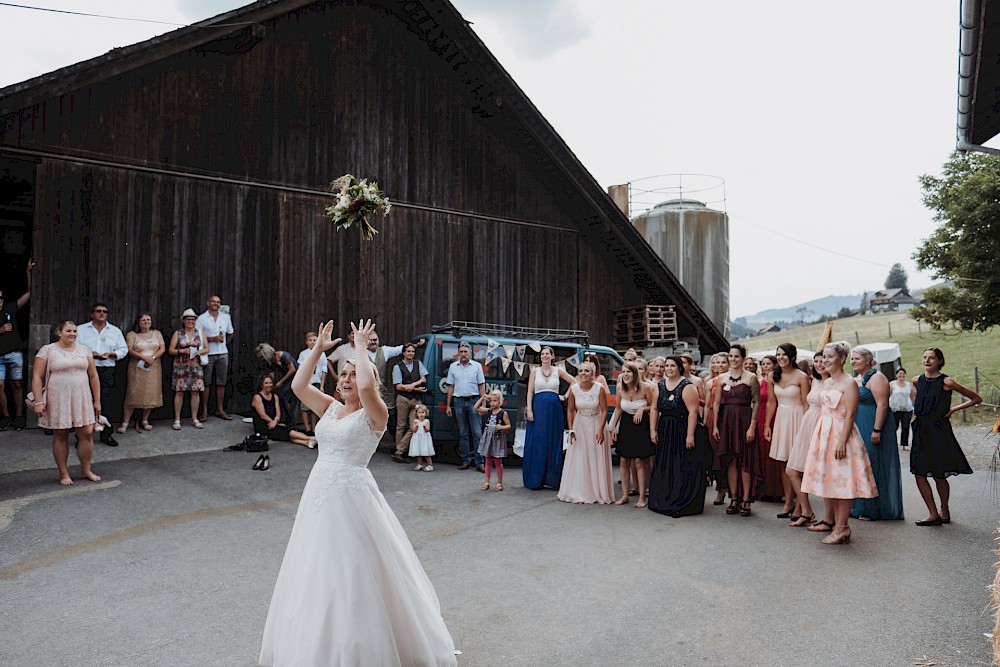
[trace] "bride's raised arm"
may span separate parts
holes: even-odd
[[[388,421],[388,409],[380,394],[379,389],[380,384],[375,375],[375,369],[363,344],[359,344],[360,352],[357,359],[356,374],[356,387],[362,407],[365,411],[369,421],[377,432],[385,429]],[[363,320],[351,325],[355,341],[367,341],[376,328],[372,320]]]
[[[329,320],[325,325],[320,325],[318,339],[306,359],[300,366],[293,377],[291,386],[294,393],[304,405],[315,413],[322,416],[335,399],[310,384],[314,370],[320,359],[322,353],[335,347],[341,339],[332,340],[333,321]]]

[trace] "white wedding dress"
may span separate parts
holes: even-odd
[[[315,428],[319,454],[304,489],[274,590],[264,630],[259,662],[264,666],[291,667],[377,666],[432,667],[457,665],[452,638],[442,618],[438,598],[404,531],[366,467],[382,435],[374,431],[363,409],[338,419],[335,412],[344,406],[334,401]]]

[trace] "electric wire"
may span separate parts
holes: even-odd
[[[218,23],[207,25],[187,24],[148,19],[107,15],[26,5],[4,2],[0,2],[0,6],[7,7],[86,17],[125,21],[139,22],[178,27],[214,28],[223,27],[239,27],[255,24],[252,22],[222,23]]]

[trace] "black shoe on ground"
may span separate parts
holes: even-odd
[[[407,465],[411,461],[406,457],[395,452],[392,456],[392,460],[398,463],[406,463]]]
[[[0,431],[6,431],[10,425],[12,420],[6,416],[2,416],[0,419]]]
[[[24,415],[16,417],[12,420],[12,424],[15,431],[22,431],[26,426],[26,418]]]
[[[117,448],[118,444],[113,437],[109,435],[106,439],[101,440],[102,443],[108,446]]]

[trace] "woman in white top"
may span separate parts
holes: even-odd
[[[563,369],[553,365],[554,353],[551,347],[545,346],[539,352],[540,366],[529,375],[526,416],[527,422],[522,469],[524,488],[536,490],[546,487],[558,489],[562,475],[563,454],[562,449],[563,432],[565,424],[559,391],[561,379],[572,385],[575,379]]]
[[[906,369],[901,367],[895,374],[896,380],[890,384],[889,408],[892,412],[900,429],[899,441],[903,450],[908,450],[910,423],[914,408],[913,400],[915,395],[915,390],[912,384],[906,381]]]
[[[642,382],[639,369],[635,362],[625,362],[619,375],[616,393],[617,403],[612,419],[610,429],[612,441],[616,443],[618,453],[620,460],[620,474],[622,486],[622,495],[614,504],[623,505],[628,503],[630,484],[633,469],[639,493],[639,500],[635,506],[643,508],[646,504],[646,492],[649,470],[643,463],[656,452],[650,439],[649,414],[653,401],[654,390],[649,384]]]

